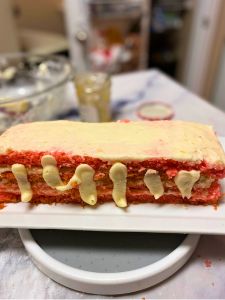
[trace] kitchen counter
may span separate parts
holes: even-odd
[[[112,107],[115,119],[137,119],[136,108],[144,101],[160,101],[168,103],[173,107],[175,115],[173,119],[195,121],[213,125],[218,135],[225,136],[225,114],[205,101],[190,92],[174,81],[170,79],[157,70],[133,73],[124,75],[115,76],[112,80]],[[225,298],[225,237],[219,236],[205,235],[201,237],[198,247],[186,265],[170,278],[156,286],[143,291],[128,295],[118,296],[120,298],[147,298]],[[44,275],[37,269],[28,256],[21,242],[17,229],[0,229],[0,298],[8,299],[21,298],[32,298],[67,299],[74,298],[78,299],[89,298],[114,298],[103,296],[89,295],[71,290],[56,283]]]

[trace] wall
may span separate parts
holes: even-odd
[[[14,9],[18,26],[20,27],[27,28],[31,29],[44,30],[57,33],[65,33],[65,28],[63,16],[62,0],[21,0],[12,0],[14,5]]]
[[[0,53],[13,52],[17,52],[19,49],[19,43],[16,28],[13,17],[11,7],[11,1],[7,0],[0,0]]]
[[[212,71],[211,61],[213,60],[213,56],[215,56],[215,48],[217,45],[216,39],[220,24],[222,22],[221,15],[222,9],[224,5],[225,1],[223,0],[197,0],[192,24],[190,40],[187,53],[187,57],[185,63],[184,71],[183,82],[190,90],[198,94],[203,97],[208,98],[209,91],[208,90],[209,82],[208,78],[209,76],[209,72],[213,72]]]
[[[212,101],[214,104],[220,108],[225,111],[225,39],[224,41],[223,50],[221,56],[219,64],[218,72],[215,80],[214,91],[212,97]]]

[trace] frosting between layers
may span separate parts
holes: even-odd
[[[6,154],[10,150],[19,152],[23,151],[42,152],[50,154],[58,151],[69,155],[86,156],[111,161],[126,161],[132,160],[139,161],[157,158],[170,159],[178,161],[187,161],[196,162],[205,161],[209,164],[215,166],[225,167],[225,155],[221,146],[211,126],[195,123],[179,121],[171,121],[139,122],[121,123],[117,122],[111,123],[86,123],[66,121],[50,121],[48,122],[37,122],[17,125],[7,130],[4,134],[0,136],[0,154]]]

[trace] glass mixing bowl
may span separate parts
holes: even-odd
[[[68,110],[69,105],[65,97],[67,85],[75,75],[70,64],[65,58],[58,56],[48,56],[17,54],[10,54],[8,55],[0,55],[0,132],[3,132],[7,128],[15,124],[33,121],[46,120],[57,118],[57,115],[62,114]]]

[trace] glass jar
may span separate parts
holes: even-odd
[[[111,83],[110,76],[104,73],[85,73],[83,74],[79,74],[75,76],[75,85],[78,98],[80,112],[81,120],[85,122],[107,122],[111,120],[110,101],[110,97]]]

